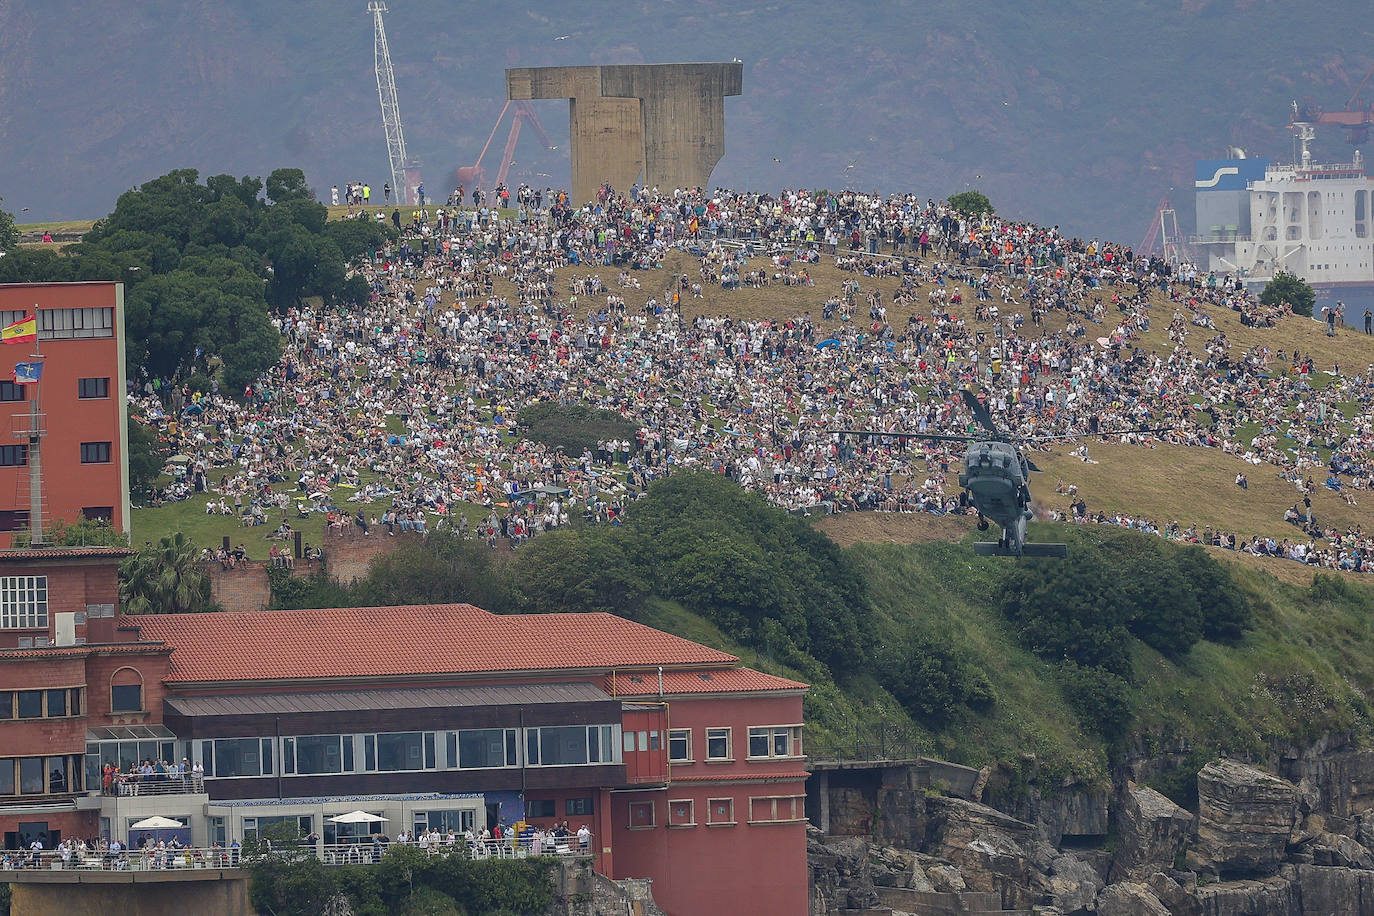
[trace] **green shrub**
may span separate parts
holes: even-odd
[[[984,712],[996,702],[992,686],[984,671],[964,655],[943,642],[913,629],[892,649],[880,654],[878,666],[883,684],[916,720],[929,727],[937,729],[947,726],[966,708]]]
[[[1129,683],[1126,679],[1103,668],[1077,665],[1071,661],[1063,661],[1056,669],[1056,675],[1067,703],[1078,715],[1085,728],[1098,734],[1107,740],[1112,741],[1122,738],[1134,717],[1134,696]]]
[[[552,447],[561,447],[573,456],[580,455],[584,449],[592,449],[599,440],[626,439],[633,441],[639,428],[638,424],[612,411],[595,409],[584,405],[565,405],[550,403],[536,403],[519,410],[516,419],[524,429],[525,437]]]

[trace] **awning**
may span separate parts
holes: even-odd
[[[613,701],[612,697],[604,691],[588,683],[543,684],[294,693],[170,697],[164,700],[169,711],[188,717],[304,714],[319,713],[471,707],[502,707]]]
[[[152,725],[106,726],[88,728],[86,739],[89,742],[134,740],[175,740],[176,736],[165,725]]]

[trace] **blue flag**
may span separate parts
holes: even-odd
[[[43,366],[42,362],[17,362],[14,368],[14,379],[17,384],[36,384],[40,382]]]

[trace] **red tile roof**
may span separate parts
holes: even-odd
[[[0,549],[0,561],[20,560],[78,558],[91,557],[110,557],[121,558],[133,555],[136,551],[128,547],[106,546],[89,546],[87,547],[55,547]]]
[[[630,666],[734,665],[736,657],[609,614],[495,615],[468,604],[161,615],[136,617],[144,639],[161,640],[174,648],[168,682],[190,682],[407,676],[578,669],[605,669]]]
[[[808,685],[746,668],[727,668],[700,672],[686,671],[664,671],[663,688],[665,695],[794,690],[807,689]],[[658,696],[658,681],[656,671],[637,671],[632,675],[623,672],[604,678],[603,689],[615,696],[635,697],[644,696]]]

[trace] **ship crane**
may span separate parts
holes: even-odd
[[[1372,67],[1345,103],[1344,110],[1336,111],[1325,111],[1308,97],[1301,104],[1294,102],[1291,126],[1299,130],[1303,125],[1318,126],[1339,126],[1346,130],[1346,141],[1357,148],[1369,141],[1371,130],[1374,125],[1374,102],[1357,105],[1361,93],[1374,75]]]
[[[373,16],[374,30],[374,54],[376,78],[383,124],[388,150],[392,186],[398,203],[409,205],[417,202],[416,188],[421,184],[418,161],[408,158],[401,122],[393,69],[382,16],[388,9],[384,2],[370,0],[366,11]]]
[[[535,132],[546,150],[557,150],[532,110],[522,101],[507,101],[474,165],[457,168],[456,175],[458,183],[467,187],[485,189],[486,175],[482,163],[500,126],[508,111],[515,110],[493,187],[504,185],[513,161],[514,151],[523,123],[527,121]]]

